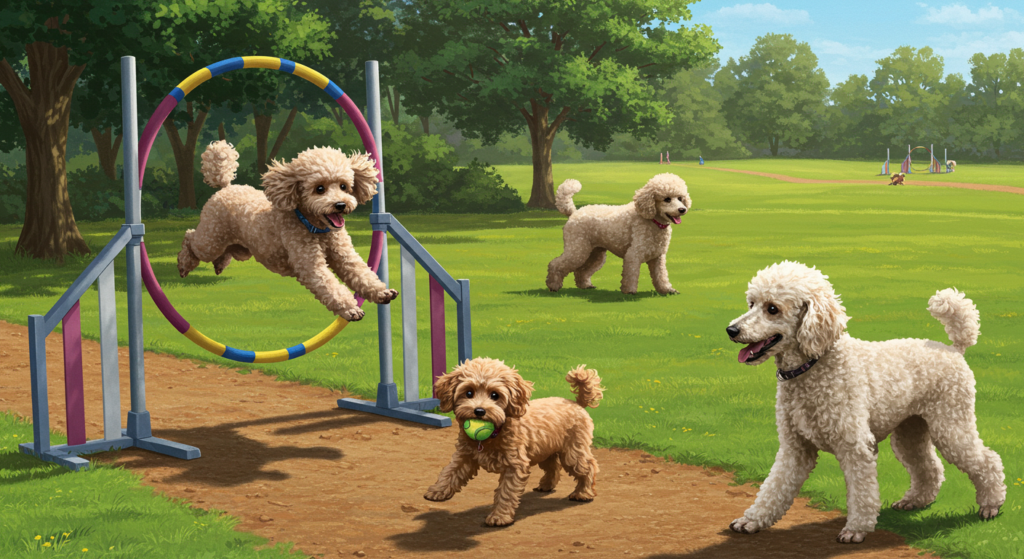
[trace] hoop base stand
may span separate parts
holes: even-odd
[[[361,400],[353,398],[345,398],[337,400],[338,408],[360,411],[437,427],[449,427],[452,423],[450,417],[428,413],[422,410],[434,409],[440,405],[440,401],[435,398],[428,398],[411,401],[400,402],[397,393],[397,385],[393,383],[378,383],[377,402]]]

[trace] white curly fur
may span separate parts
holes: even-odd
[[[570,179],[561,184],[556,193],[556,208],[569,218],[563,230],[564,253],[549,263],[546,284],[551,291],[559,291],[568,273],[573,273],[577,287],[584,289],[594,288],[589,278],[603,266],[608,251],[623,259],[621,291],[628,294],[636,294],[641,264],[648,264],[656,292],[663,294],[675,294],[668,277],[666,256],[671,238],[673,223],[679,224],[680,218],[693,206],[685,182],[677,175],[666,173],[653,177],[643,188],[636,191],[632,203],[618,206],[589,205],[577,211],[571,198],[583,188],[578,181]],[[653,220],[665,226],[660,228]]]
[[[237,162],[239,155],[230,143],[222,140],[213,143],[205,150],[201,157],[202,161],[201,169],[205,183],[214,188],[220,189],[230,185],[236,177],[236,172],[239,166]]]
[[[891,447],[910,474],[911,486],[902,499],[891,506],[898,510],[913,510],[927,506],[935,499],[944,478],[936,447],[946,459],[968,474],[975,487],[980,516],[985,520],[996,516],[1007,495],[1000,456],[985,446],[978,433],[975,414],[975,378],[962,353],[976,342],[979,331],[979,314],[973,303],[953,288],[940,291],[929,300],[929,312],[944,325],[954,346],[918,339],[900,339],[877,342],[861,341],[843,332],[848,318],[826,275],[800,263],[785,261],[760,270],[747,287],[748,312],[731,322],[729,336],[735,342],[752,344],[740,352],[740,361],[757,366],[774,356],[777,367],[788,372],[817,357],[817,363],[799,377],[778,382],[776,416],[780,447],[775,463],[751,507],[730,526],[735,532],[752,533],[771,526],[784,515],[815,465],[819,449],[836,455],[847,481],[848,520],[837,540],[845,543],[862,541],[874,529],[881,506],[876,465],[878,442],[891,434]],[[760,343],[778,335],[783,338],[765,351]]]

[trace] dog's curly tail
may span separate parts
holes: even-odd
[[[584,364],[579,366],[566,374],[566,381],[570,383],[572,392],[576,395],[576,402],[583,407],[597,407],[600,401],[603,397],[603,392],[604,388],[600,386],[601,380],[596,370],[590,369],[586,369]]]
[[[928,308],[932,316],[941,322],[954,347],[961,353],[965,352],[966,348],[975,345],[980,334],[980,314],[972,300],[965,297],[964,293],[957,291],[954,287],[936,292],[930,299]]]
[[[236,172],[239,166],[237,162],[239,155],[232,145],[223,140],[209,144],[201,157],[202,161],[201,169],[205,183],[214,188],[223,188],[231,184],[236,176]]]
[[[570,216],[577,210],[572,199],[575,194],[581,191],[582,187],[581,183],[577,180],[573,179],[567,179],[557,188],[555,199],[555,205],[559,212],[566,216]]]

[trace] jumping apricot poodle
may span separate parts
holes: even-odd
[[[357,254],[345,229],[344,217],[376,194],[377,171],[372,160],[365,154],[356,153],[349,157],[339,150],[325,147],[308,149],[286,164],[274,161],[262,178],[263,191],[244,185],[233,185],[239,155],[230,144],[222,140],[211,144],[202,155],[204,183],[220,190],[203,206],[197,228],[186,232],[178,258],[179,274],[184,278],[202,262],[213,262],[215,273],[220,274],[233,259],[243,261],[253,257],[269,270],[283,276],[294,277],[334,314],[350,321],[360,320],[364,315],[352,294],[341,285],[338,278],[365,298],[379,304],[387,304],[399,294],[388,288]]]
[[[672,224],[681,224],[681,218],[693,206],[685,182],[676,175],[664,172],[650,179],[644,187],[636,191],[632,202],[621,206],[589,205],[577,210],[571,198],[583,188],[578,180],[567,180],[558,187],[555,204],[558,210],[569,218],[563,229],[564,253],[549,263],[546,284],[550,291],[559,291],[568,273],[573,273],[577,287],[583,289],[595,288],[589,279],[603,266],[608,251],[623,259],[621,292],[634,295],[637,291],[641,264],[647,263],[656,291],[661,294],[676,294],[669,280],[666,264],[666,256],[672,233]]]

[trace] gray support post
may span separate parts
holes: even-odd
[[[419,400],[418,377],[419,373],[418,360],[418,350],[416,300],[416,264],[414,256],[410,250],[402,245],[401,252],[402,323],[403,360],[404,378],[404,402]]]
[[[471,335],[470,298],[470,287],[468,279],[460,279],[458,282],[461,289],[461,295],[457,303],[457,326],[458,348],[458,362],[460,364],[467,360],[472,359]]]
[[[141,214],[138,157],[138,140],[135,59],[129,56],[121,57],[121,70],[124,174],[125,210],[126,224],[133,228],[133,237],[125,251],[127,267],[127,301],[131,403],[131,410],[127,423],[128,435],[134,438],[145,438],[151,436],[149,416],[146,410],[143,347],[142,294],[141,277],[141,257],[140,244],[143,236],[133,227],[141,223]]]
[[[114,280],[114,265],[112,261],[101,273],[97,281],[100,330],[102,394],[103,402],[103,439],[115,439],[121,437],[119,368],[118,357],[115,289]]]
[[[380,381],[378,386],[377,403],[378,407],[394,408],[398,406],[397,387],[394,382],[393,371],[390,305],[377,305],[379,349]],[[383,168],[378,61],[372,60],[365,63],[368,123],[377,146],[381,169]],[[387,235],[383,239],[378,276],[385,285],[389,284]],[[384,184],[382,180],[378,185],[378,192],[373,201],[373,213],[386,213]]]
[[[50,450],[50,436],[49,429],[47,372],[45,340],[49,332],[45,328],[45,321],[43,315],[28,315],[30,362],[30,375],[33,418],[33,448],[36,456],[41,456]]]

